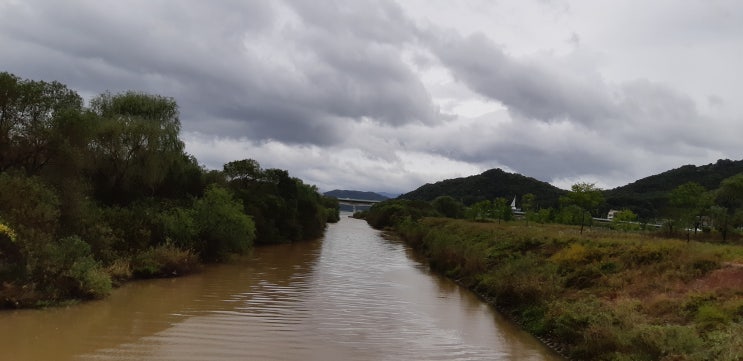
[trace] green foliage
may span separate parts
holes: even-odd
[[[212,184],[207,189],[203,198],[196,201],[194,205],[194,213],[199,232],[200,241],[197,245],[196,250],[204,260],[217,261],[225,259],[231,253],[243,253],[249,249],[255,237],[255,226],[251,218],[244,213],[242,204],[234,200],[232,194],[226,189]]]
[[[540,203],[534,206],[553,207],[557,205],[559,197],[566,192],[545,182],[518,174],[508,173],[500,169],[491,169],[480,174],[464,178],[451,179],[424,185],[413,191],[402,195],[398,198],[411,200],[432,201],[438,197],[448,195],[463,202],[467,206],[486,200],[492,200],[500,197],[510,199],[515,196],[533,193]]]
[[[195,217],[197,212],[194,209],[188,208],[175,207],[165,212],[161,213],[161,218],[166,239],[169,239],[175,245],[182,249],[195,249],[197,245],[199,230]]]
[[[366,216],[367,221],[373,228],[382,229],[388,227],[392,227],[408,220],[417,220],[423,217],[430,217],[439,215],[430,203],[421,201],[399,200],[387,200],[373,205],[369,210]]]
[[[615,214],[612,220],[612,228],[625,231],[638,230],[640,227],[639,223],[637,223],[638,217],[634,212],[628,209],[619,211]]]
[[[692,353],[702,346],[702,342],[693,328],[681,325],[648,325],[644,324],[637,326],[631,336],[631,342],[636,351],[642,358],[647,360],[676,359]]]
[[[566,356],[576,360],[737,360],[741,354],[733,345],[740,345],[743,339],[738,335],[743,309],[739,293],[734,291],[738,281],[723,276],[737,277],[737,267],[723,268],[722,256],[737,264],[743,260],[743,252],[739,246],[724,246],[674,240],[658,240],[641,233],[619,233],[606,229],[596,229],[589,239],[578,237],[578,227],[547,225],[527,227],[515,222],[498,224],[435,218],[412,219],[408,217],[395,224],[396,233],[427,257],[432,267],[470,287],[499,306],[502,311],[512,316],[528,330],[560,346]]]
[[[36,174],[56,156],[57,122],[60,117],[68,113],[80,112],[82,108],[82,99],[79,95],[62,84],[57,82],[48,83],[41,81],[24,80],[3,71],[0,75],[0,172],[12,169],[23,170],[31,174]]]
[[[570,204],[576,206],[582,210],[580,224],[581,226],[580,231],[582,234],[586,218],[590,221],[591,217],[590,216],[592,211],[597,210],[598,206],[605,201],[600,189],[595,186],[595,184],[587,183],[577,183],[571,186],[571,190],[565,199]]]
[[[141,197],[155,195],[173,165],[183,154],[184,143],[179,139],[180,124],[177,105],[172,98],[135,92],[128,92],[120,94],[105,93],[91,100],[91,108],[98,117],[97,134],[91,145],[95,160],[95,184],[98,197],[110,203],[126,203]]]
[[[525,212],[525,218],[527,222],[527,226],[529,221],[533,221],[537,219],[535,215],[536,207],[536,195],[529,193],[526,194],[521,197],[522,211]]]
[[[290,177],[287,171],[278,169],[262,169],[256,160],[247,159],[228,163],[224,167],[228,181],[229,187],[242,202],[246,213],[252,216],[255,223],[256,233],[256,243],[266,244],[287,242],[317,238],[321,235],[328,221],[337,221],[339,217],[339,207],[336,200],[326,199],[319,194],[316,187],[304,184],[300,179]]]
[[[485,221],[495,218],[495,211],[492,202],[488,200],[484,200],[476,203],[472,205],[467,209],[466,214],[467,218],[471,220],[478,221]]]
[[[325,209],[326,217],[327,215],[326,221],[329,223],[336,223],[340,221],[340,205],[337,198],[326,196],[321,197],[321,203]]]
[[[721,182],[720,186],[715,195],[715,202],[724,212],[720,212],[720,219],[718,223],[722,233],[723,241],[726,240],[729,229],[731,226],[735,227],[743,223],[742,217],[736,217],[743,206],[743,173],[736,175],[728,178]]]
[[[506,198],[498,197],[493,202],[493,213],[496,219],[505,221],[509,221],[513,219],[513,213],[509,202]]]
[[[440,213],[443,216],[449,218],[464,218],[464,205],[450,196],[440,196],[432,201],[432,205],[436,211]]]
[[[278,169],[261,170],[256,160],[245,160],[228,163],[223,172],[204,170],[195,158],[185,153],[179,134],[178,106],[173,98],[130,91],[118,94],[104,93],[94,98],[86,110],[80,96],[60,83],[26,80],[7,73],[0,74],[0,306],[16,307],[48,304],[70,298],[97,298],[109,292],[112,280],[118,283],[134,277],[169,276],[191,272],[200,259],[212,261],[247,251],[258,235],[265,242],[301,240],[321,236],[327,222],[339,220],[337,200],[321,197],[316,189]],[[240,197],[236,201],[228,187]],[[251,215],[260,223],[256,226]]]
[[[687,165],[655,175],[644,178],[630,184],[610,190],[605,192],[608,207],[612,209],[632,209],[643,221],[670,216],[665,211],[669,202],[670,193],[673,189],[690,182],[696,183],[708,190],[718,189],[723,180],[727,178],[743,172],[743,161],[733,161],[722,158],[715,163],[701,166]]]
[[[97,262],[93,259],[89,245],[77,237],[66,237],[54,243],[46,244],[40,251],[31,269],[31,277],[36,283],[40,290],[52,295],[51,299],[78,298],[99,298],[109,294],[111,287],[111,280]]]

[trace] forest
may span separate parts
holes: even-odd
[[[338,200],[321,195],[316,188],[280,169],[263,169],[255,159],[230,161],[220,170],[210,170],[199,164],[197,159],[185,152],[177,103],[173,98],[134,91],[119,93],[105,92],[91,99],[87,107],[81,96],[62,83],[24,79],[4,71],[0,76],[0,307],[38,307],[71,300],[105,297],[115,285],[134,278],[171,277],[195,271],[204,263],[225,261],[249,251],[253,245],[314,239],[321,236],[327,223],[339,221]]]

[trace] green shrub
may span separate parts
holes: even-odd
[[[739,322],[729,324],[726,328],[711,332],[707,336],[707,341],[705,347],[704,355],[699,359],[722,361],[738,361],[743,360],[743,324]]]
[[[619,326],[621,325],[609,308],[593,297],[574,300],[560,300],[551,303],[547,316],[547,324],[557,341],[565,345],[570,356],[579,360],[594,360],[603,355],[610,354],[623,347]]]
[[[199,231],[199,240],[196,250],[205,261],[217,261],[225,259],[231,253],[243,253],[250,248],[255,237],[255,225],[251,217],[244,213],[242,203],[235,201],[229,190],[216,185],[210,185],[202,198],[196,201],[194,205],[194,215]]]
[[[641,360],[658,360],[665,359],[670,360],[697,352],[702,347],[702,341],[698,336],[696,331],[693,327],[681,325],[646,325],[636,325],[631,333],[631,339],[630,350]]]
[[[715,328],[730,321],[730,316],[717,306],[712,304],[704,304],[698,308],[696,313],[695,320],[699,327],[703,329],[708,329]]]
[[[197,223],[194,218],[195,214],[195,210],[176,207],[165,212],[160,216],[163,226],[165,237],[171,240],[177,246],[184,249],[192,249],[196,247],[196,241],[199,231]]]
[[[46,295],[55,300],[67,298],[99,298],[108,294],[111,289],[111,281],[108,275],[93,258],[89,245],[75,236],[64,238],[55,243],[49,244],[40,251],[32,270],[32,278]]]

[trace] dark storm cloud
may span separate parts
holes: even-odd
[[[4,48],[25,48],[23,55],[6,57],[3,66],[23,77],[59,80],[84,93],[96,94],[106,90],[142,90],[175,97],[182,107],[184,129],[261,139],[273,139],[294,143],[332,144],[341,141],[343,124],[369,119],[384,125],[397,126],[413,122],[432,124],[438,122],[439,114],[422,84],[403,61],[400,50],[412,37],[401,10],[395,4],[382,2],[275,2],[269,1],[191,2],[125,2],[89,1],[57,2],[30,1],[3,5],[0,15],[0,45]]]

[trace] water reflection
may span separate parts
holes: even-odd
[[[139,282],[127,285],[105,300],[59,309],[0,313],[0,359],[29,360],[351,360],[559,360],[531,337],[506,322],[475,296],[446,279],[429,274],[426,267],[408,257],[404,245],[383,239],[362,221],[346,218],[329,228],[323,241],[259,248],[245,262],[211,267],[202,274],[182,278]]]

